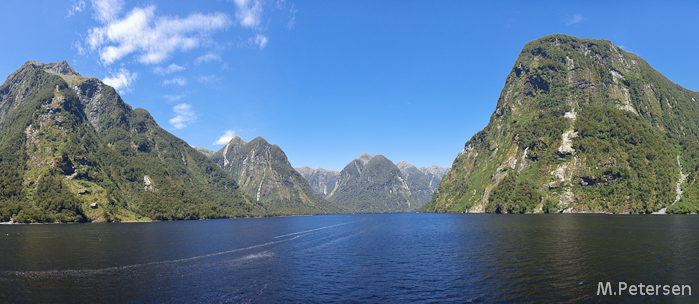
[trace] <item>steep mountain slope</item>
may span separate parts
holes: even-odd
[[[208,159],[185,143],[159,127],[147,111],[140,109],[132,110],[113,89],[95,78],[83,78],[65,62],[46,64],[29,61],[9,77],[0,88],[0,221],[33,222],[112,220],[187,219],[243,216],[260,213],[262,209],[245,198],[232,178]]]
[[[308,182],[314,192],[324,197],[328,195],[339,186],[339,180],[340,172],[338,171],[326,170],[322,168],[313,169],[307,166],[299,168],[294,169],[301,174]]]
[[[198,147],[194,147],[194,149],[200,152],[206,156],[209,157],[210,157],[216,152],[206,149],[207,148]]]
[[[417,169],[424,173],[428,181],[429,187],[433,190],[431,191],[436,191],[444,175],[446,175],[450,168],[445,168],[434,165],[429,167],[421,167]]]
[[[418,201],[411,209],[414,210],[428,202],[429,202],[432,197],[434,190],[430,188],[430,181],[426,175],[423,172],[413,165],[402,160],[395,165],[399,168],[406,181],[414,190],[415,195]]]
[[[328,200],[351,211],[363,213],[402,212],[410,210],[419,203],[414,189],[408,185],[397,166],[382,155],[372,156],[364,152],[360,157],[349,163],[340,173],[339,184],[326,198]]]
[[[262,203],[265,207],[267,214],[311,214],[344,212],[343,209],[327,201],[313,191],[306,180],[292,168],[284,152],[276,145],[271,145],[260,136],[247,143],[237,136],[226,145],[218,151],[210,155],[211,159],[218,165],[225,170],[238,182],[242,191],[256,202]]]
[[[524,46],[509,75],[488,125],[469,140],[438,188],[431,202],[423,207],[421,211],[454,212],[636,212],[640,213],[660,211],[679,212],[698,211],[699,193],[697,174],[699,170],[699,93],[687,90],[673,83],[652,68],[642,59],[615,46],[609,41],[577,38],[563,35],[552,35],[530,42]]]

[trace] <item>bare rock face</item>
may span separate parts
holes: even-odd
[[[51,63],[45,64],[35,63],[47,72],[64,76],[80,76],[80,74],[73,69],[66,61],[62,61],[59,63]]]
[[[332,170],[326,170],[322,168],[313,169],[309,167],[305,166],[300,168],[295,168],[308,182],[314,192],[324,197],[325,197],[332,193],[339,185],[339,178],[340,172]]]

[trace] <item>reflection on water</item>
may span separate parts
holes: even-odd
[[[0,293],[3,302],[342,302],[350,301],[369,302],[585,302],[699,302],[699,297],[649,296],[596,296],[599,282],[638,284],[688,284],[699,293],[699,242],[699,216],[598,215],[590,214],[515,215],[465,214],[377,214],[373,215],[341,215],[146,223],[0,226]]]

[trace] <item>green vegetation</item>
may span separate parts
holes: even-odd
[[[82,78],[65,64],[43,64],[28,62],[9,77],[0,88],[0,184],[0,220],[22,222],[50,222],[194,219],[261,215],[263,211],[260,205],[253,204],[239,191],[237,183],[211,161],[179,139],[160,128],[144,109],[133,110],[121,100],[114,90],[95,79]],[[76,82],[77,92],[67,86],[65,76]],[[67,72],[69,76],[56,74],[57,70]]]
[[[366,213],[406,212],[418,202],[415,192],[404,180],[398,167],[382,155],[377,155],[369,160],[355,159],[343,169],[340,175],[340,184],[337,190],[327,197],[328,200],[353,212]]]
[[[260,203],[264,209],[264,215],[314,214],[339,213],[345,210],[327,201],[313,191],[306,180],[292,167],[283,151],[277,145],[271,145],[260,136],[247,143],[237,136],[225,146],[215,153],[209,154],[212,160],[231,175],[235,180],[239,181],[242,192],[253,200]]]
[[[576,125],[580,138],[575,141],[574,148],[587,157],[588,167],[579,174],[583,184],[580,188],[587,199],[586,203],[599,205],[598,207],[612,207],[616,210],[638,213],[649,213],[660,209],[675,198],[674,188],[676,180],[674,163],[676,152],[662,137],[658,132],[639,116],[627,111],[593,106],[586,106],[581,112]]]
[[[699,93],[687,90],[669,81],[638,56],[625,52],[608,41],[577,38],[563,35],[552,35],[527,43],[513,66],[488,125],[468,141],[431,201],[419,210],[435,212],[483,211],[488,212],[540,212],[583,211],[625,213],[645,213],[657,211],[664,207],[671,213],[697,212],[699,208]],[[668,207],[675,199],[680,170],[676,160],[679,155],[683,172],[687,175],[681,199],[677,204]]]

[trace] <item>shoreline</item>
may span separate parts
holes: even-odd
[[[102,221],[80,222],[57,222],[35,223],[20,223],[11,221],[9,222],[0,222],[0,225],[10,226],[17,225],[51,225],[74,224],[100,224],[104,223],[115,224],[124,223],[128,224],[133,223],[171,222],[180,221],[195,221],[210,220],[233,219],[260,218],[297,217],[306,216],[329,215],[343,215],[366,214],[389,214],[412,213],[454,214],[488,214],[511,215],[544,215],[567,214],[593,214],[616,215],[666,215],[670,216],[675,215],[698,215],[699,213],[687,213],[683,214],[663,213],[616,213],[600,211],[601,212],[591,211],[583,211],[579,212],[563,212],[549,213],[539,212],[517,213],[498,213],[476,212],[405,212],[383,213],[348,213],[334,214],[290,215],[268,216],[233,217],[227,218],[206,219],[186,220],[152,220],[136,221],[132,220],[126,221],[118,221],[110,222]]]

